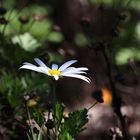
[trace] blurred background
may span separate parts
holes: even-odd
[[[121,128],[121,124],[119,120],[119,112],[123,116],[125,124],[124,128],[131,140],[140,140],[140,134],[140,61],[140,0],[51,0],[19,0],[0,0],[0,139],[5,140],[27,140],[26,112],[24,108],[24,96],[29,95],[38,98],[29,103],[35,118],[37,115],[35,110],[44,110],[46,104],[50,99],[50,85],[48,76],[29,71],[18,70],[24,61],[34,63],[34,58],[39,58],[49,66],[53,63],[61,64],[67,60],[78,59],[77,67],[83,66],[89,68],[88,76],[91,80],[91,84],[72,78],[63,78],[58,81],[57,88],[57,100],[63,102],[66,106],[66,113],[77,109],[86,108],[96,102],[94,95],[101,91],[103,95],[104,102],[97,104],[94,108],[90,109],[88,114],[89,120],[85,130],[75,139],[80,140],[109,140],[122,139]],[[120,111],[113,111],[117,109]]]

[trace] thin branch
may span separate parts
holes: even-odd
[[[107,67],[107,73],[110,84],[112,90],[113,98],[113,105],[112,105],[114,109],[114,111],[117,115],[120,121],[122,129],[123,135],[125,140],[128,140],[128,138],[125,126],[125,120],[121,113],[120,109],[121,105],[121,98],[117,95],[115,85],[113,81],[112,75],[111,66],[109,59],[105,51],[105,48],[103,48],[102,51],[102,53],[104,57]]]

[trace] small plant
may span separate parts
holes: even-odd
[[[36,58],[35,59],[36,63],[40,66],[36,66],[32,64],[27,62],[23,63],[23,66],[20,67],[20,69],[26,69],[46,74],[47,75],[52,77],[54,79],[51,79],[52,85],[52,105],[48,103],[49,107],[46,113],[47,113],[47,118],[45,121],[46,115],[41,115],[41,120],[44,120],[40,125],[36,122],[34,116],[32,119],[29,109],[29,100],[31,103],[31,99],[33,105],[36,104],[36,101],[32,99],[28,98],[25,98],[28,100],[25,104],[27,112],[28,119],[28,123],[30,127],[30,130],[28,136],[29,139],[38,140],[42,140],[46,137],[50,140],[52,139],[59,140],[59,139],[64,140],[71,140],[75,138],[80,132],[84,130],[84,128],[83,128],[88,121],[87,115],[88,111],[88,109],[84,109],[75,111],[67,114],[69,116],[64,116],[65,106],[61,103],[57,102],[56,97],[56,93],[55,89],[57,80],[63,76],[77,78],[85,81],[89,83],[90,83],[90,79],[82,74],[86,74],[86,72],[84,72],[88,70],[88,68],[84,67],[75,68],[70,66],[78,61],[77,60],[73,60],[65,62],[64,64],[59,67],[58,66],[57,64],[52,64],[52,67],[50,68],[43,63],[40,59]],[[35,126],[38,131],[36,134],[34,131]],[[92,105],[89,109],[95,105],[96,104]],[[36,117],[38,117],[38,113]]]

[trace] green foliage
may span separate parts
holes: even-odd
[[[63,61],[64,57],[61,55],[57,53],[51,53],[50,51],[49,56],[50,60],[49,58],[50,62],[54,62],[61,63]]]
[[[76,44],[77,45],[81,47],[85,47],[89,42],[87,38],[84,34],[80,33],[76,34],[76,35],[74,40]]]
[[[28,31],[29,32],[39,40],[42,42],[46,41],[49,35],[51,34],[52,30],[53,23],[52,22],[50,19],[43,19],[43,21],[38,22],[40,21],[35,21],[33,22],[31,28],[30,26],[30,30],[28,30],[29,26],[27,29],[25,27],[26,31]]]
[[[59,128],[62,121],[64,109],[64,106],[62,104],[58,103],[57,102],[55,106],[56,112],[56,119],[58,128]]]
[[[25,75],[23,78],[23,79],[25,82],[26,86],[26,90],[27,92],[34,91],[38,92],[38,94],[41,93],[42,94],[46,94],[47,97],[48,93],[49,95],[50,89],[49,79],[45,78],[47,77],[43,75],[32,74],[31,76],[29,75]]]
[[[12,107],[16,107],[20,102],[21,104],[22,98],[20,97],[24,91],[26,87],[24,86],[24,82],[20,79],[17,77],[11,76],[13,75],[9,75],[3,74],[5,75],[1,76],[0,81],[1,81],[0,86],[0,92],[3,93],[3,94],[9,102],[9,103]]]
[[[41,110],[37,109],[34,109],[32,112],[33,117],[38,124],[41,125],[44,123],[44,118],[42,113]]]
[[[137,10],[140,10],[140,1],[138,0],[134,0],[132,1],[131,2],[130,7]]]
[[[41,44],[44,42],[51,42],[58,43],[63,41],[64,39],[63,34],[60,32],[55,32],[53,29],[53,24],[52,20],[48,17],[50,13],[50,8],[42,6],[36,5],[30,5],[30,6],[23,8],[19,13],[19,11],[15,9],[9,10],[6,14],[6,20],[7,18],[9,22],[8,23],[6,26],[0,26],[0,31],[4,33],[6,35],[11,36],[13,43],[17,43],[26,50],[31,51],[38,47],[40,47],[40,42]],[[24,23],[20,22],[19,18],[22,18],[23,16],[26,20],[27,18],[27,23]]]
[[[129,57],[130,58],[134,58],[134,49],[133,51],[130,47],[130,49],[126,48],[125,49],[123,48],[119,51],[121,52],[118,52],[117,56],[116,54],[116,60],[117,64],[122,65],[123,64],[127,64],[128,62]]]
[[[40,5],[34,4],[33,4],[31,5],[27,8],[28,12],[32,13],[33,14],[37,13],[38,14],[45,14],[49,12],[48,10],[49,9]]]
[[[13,37],[12,40],[15,45],[16,43],[20,45],[21,47],[27,51],[32,51],[30,52],[34,51],[42,45],[32,36],[28,33],[23,33],[25,34],[18,35]]]
[[[61,131],[61,135],[60,136],[61,140],[75,140],[73,138],[66,129],[62,128]]]
[[[40,130],[38,136],[37,140],[44,140],[43,127],[45,126],[43,125]]]
[[[49,86],[46,82],[46,78],[44,78],[37,76],[33,75],[33,76],[26,75],[22,77],[20,77],[20,78],[15,75],[16,76],[8,74],[5,74],[0,77],[1,84],[0,82],[0,91],[5,97],[9,102],[12,107],[16,107],[16,106],[21,104],[23,100],[23,95],[24,95],[31,92],[31,91],[35,91],[39,93],[44,93],[44,91],[46,91],[45,94],[47,93],[48,94],[50,90]],[[42,86],[39,85],[42,83]],[[34,79],[34,83],[33,81]]]
[[[88,109],[78,110],[68,114],[68,117],[66,118],[62,115],[64,115],[64,106],[60,103],[57,102],[55,105],[55,116],[53,116],[53,121],[55,118],[56,122],[56,126],[59,131],[59,139],[64,140],[74,140],[74,139],[80,132],[84,130],[84,128],[83,128],[88,121],[87,116]],[[40,111],[41,110],[34,109],[32,113],[35,120],[36,120],[37,124],[39,124],[40,128],[39,133],[38,133],[33,132],[35,139],[38,138],[38,140],[42,140],[45,136],[44,135],[44,133],[43,129],[45,126],[45,122],[44,117]],[[31,138],[31,132],[29,132],[28,137]],[[48,136],[48,137],[52,137],[49,132],[47,134],[50,134]],[[48,132],[50,131],[48,131],[49,129],[47,131]],[[55,130],[54,132],[56,132]],[[55,135],[54,136],[55,138]]]
[[[82,131],[84,130],[83,126],[88,122],[87,115],[87,109],[82,109],[84,110],[80,110],[70,113],[69,112],[69,117],[64,119],[64,123],[62,124],[61,129],[62,130],[60,135],[60,139],[61,137],[63,138],[67,138],[69,140],[71,138],[73,138],[77,135]]]
[[[140,55],[139,48],[135,49],[137,48],[122,48],[117,52],[116,57],[116,63],[119,65],[123,65],[127,64],[129,59],[131,59],[131,58],[136,60],[139,61],[140,61]]]
[[[11,72],[12,70],[16,71],[15,70],[17,71],[22,61],[28,59],[28,60],[33,59],[35,54],[36,54],[36,52],[32,53],[34,52],[28,52],[23,49],[19,44],[14,44],[11,42],[9,37],[6,37],[1,34],[0,33],[2,40],[0,43],[1,48],[0,49],[1,60],[0,60],[4,69],[4,66],[9,71]],[[10,66],[11,68],[12,69],[8,69]]]
[[[48,41],[56,43],[62,42],[64,39],[63,35],[61,34],[63,33],[57,32],[51,32],[48,36],[48,38],[47,36]]]

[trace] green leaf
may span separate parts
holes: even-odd
[[[49,35],[52,29],[52,24],[51,20],[47,19],[42,20],[44,21],[38,22],[34,22],[34,23],[30,29],[30,31],[29,32],[35,37],[42,42],[46,41],[47,36]],[[28,31],[27,29],[26,31]]]
[[[12,107],[14,108],[15,107],[23,102],[23,96],[24,94],[32,91],[36,91],[38,94],[38,95],[45,92],[45,95],[43,93],[42,96],[43,96],[47,95],[47,92],[49,95],[50,88],[49,84],[45,81],[47,81],[45,77],[39,75],[35,75],[29,76],[31,75],[25,75],[22,77],[16,77],[16,75],[8,74],[4,73],[0,78],[0,91],[8,101],[11,106]]]
[[[33,113],[33,117],[38,124],[40,125],[44,122],[44,118],[43,115],[40,110],[34,109],[32,115]]]
[[[40,43],[29,33],[28,32],[20,35],[17,35],[12,38],[12,41],[15,45],[17,43],[18,44],[24,49],[27,51],[32,51],[30,52],[35,51],[39,46],[40,48]]]
[[[58,129],[62,121],[64,109],[64,106],[62,104],[58,103],[57,103],[55,107],[56,111],[56,115],[57,125]]]
[[[45,125],[43,125],[40,130],[38,136],[37,140],[43,140],[43,130],[42,130],[44,126]]]
[[[72,136],[68,133],[66,129],[64,129],[64,126],[61,130],[60,139],[63,140],[73,140]]]
[[[84,110],[80,110],[70,113],[69,112],[69,117],[64,120],[64,123],[61,128],[61,132],[65,131],[64,132],[65,134],[66,132],[74,138],[74,137],[82,131],[84,130],[83,127],[88,121],[87,116],[87,111],[88,113],[87,109],[82,109]],[[61,134],[64,135],[63,133]]]
[[[6,98],[11,106],[11,107],[15,107],[16,106],[22,102],[22,98],[20,98],[21,94],[25,89],[25,88],[22,83],[21,79],[17,77],[12,76],[14,75],[5,74],[3,75],[2,75],[0,79],[1,83],[0,84],[0,91]]]
[[[118,65],[123,65],[127,64],[129,59],[132,58],[138,61],[140,61],[140,54],[139,50],[140,48],[134,48],[131,47],[127,48],[122,48],[117,52],[116,57],[116,61]]]
[[[33,133],[33,136],[32,135],[31,131],[29,130],[29,132],[27,133],[28,140],[37,140],[37,136],[38,136],[36,133]],[[32,138],[33,137],[33,138]]]
[[[81,33],[78,33],[78,35],[77,33],[74,39],[74,40],[76,44],[77,45],[81,47],[85,47],[89,42],[89,41],[85,35]]]
[[[64,40],[64,38],[62,34],[63,33],[57,32],[50,32],[50,33],[47,37],[48,41],[58,43]]]
[[[26,87],[26,91],[28,92],[33,91],[35,91],[39,93],[45,93],[46,94],[50,92],[50,87],[49,82],[47,78],[47,77],[44,76],[39,74],[32,74],[31,76],[27,75],[26,74],[23,78],[25,82]]]
[[[116,57],[116,61],[118,65],[123,65],[128,63],[128,59],[130,58],[134,58],[134,56],[135,52],[134,54],[135,50],[131,48],[124,48],[120,49],[121,50],[117,53]]]

